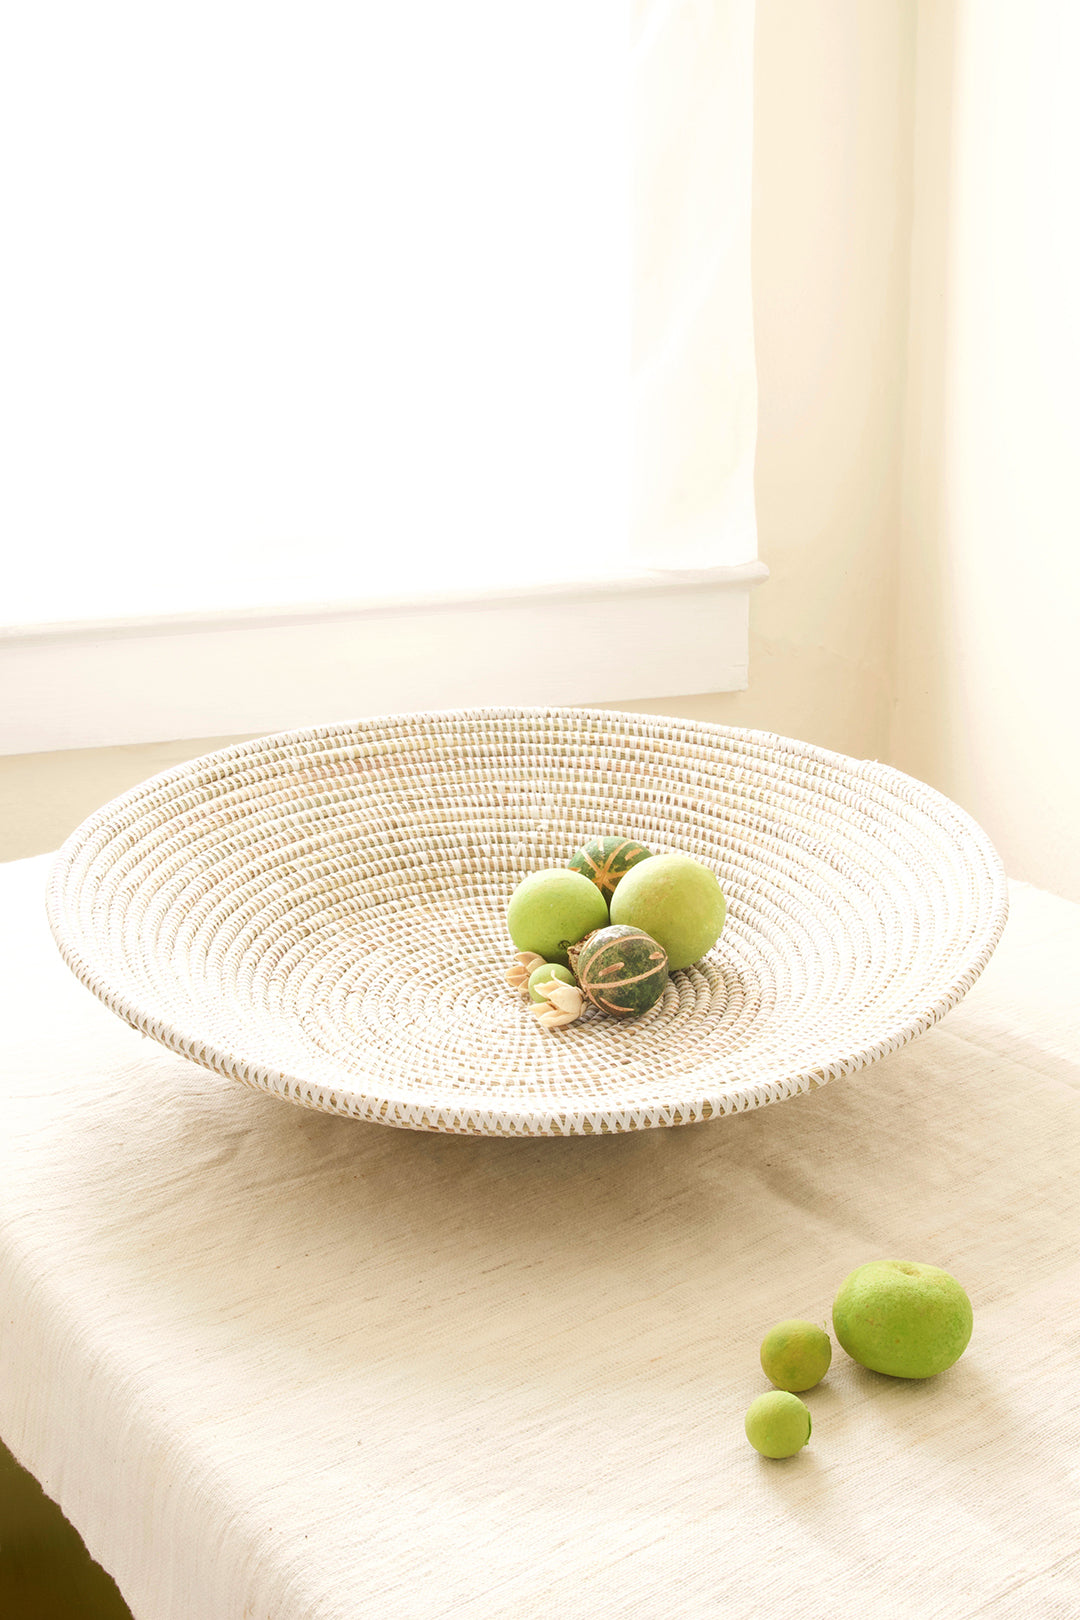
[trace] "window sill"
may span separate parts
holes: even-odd
[[[26,753],[290,729],[385,713],[484,705],[591,704],[746,689],[748,674],[749,592],[769,571],[754,561],[702,571],[643,571],[590,580],[340,604],[318,604],[133,619],[19,626],[0,631],[0,685],[21,695],[0,722],[0,753]]]

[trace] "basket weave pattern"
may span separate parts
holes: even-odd
[[[1006,883],[999,859],[980,828],[948,800],[901,773],[767,734],[649,716],[548,708],[456,711],[388,717],[265,738],[201,758],[154,778],[95,813],[61,848],[51,872],[47,902],[54,938],[75,975],[126,1022],[201,1065],[304,1106],[412,1129],[511,1136],[610,1132],[691,1123],[781,1100],[861,1068],[926,1030],[965,994],[987,962],[1006,920]],[[714,869],[729,903],[720,944],[692,969],[673,974],[659,1003],[641,1018],[622,1022],[592,1011],[560,1031],[544,1030],[503,977],[514,953],[504,922],[511,892],[529,872],[564,864],[592,836],[635,838],[655,852],[679,849]]]

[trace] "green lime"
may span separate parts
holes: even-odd
[[[667,954],[670,971],[687,968],[701,958],[719,940],[726,914],[726,902],[714,872],[682,853],[670,853],[639,861],[621,879],[611,899],[611,922],[636,927],[658,942]]]
[[[777,1324],[766,1334],[760,1349],[761,1366],[766,1375],[778,1389],[790,1392],[801,1392],[816,1386],[827,1372],[831,1362],[832,1346],[829,1335],[819,1326],[803,1319],[788,1319]]]
[[[951,1367],[968,1345],[974,1324],[970,1298],[956,1278],[942,1269],[922,1263],[889,1260],[867,1263],[855,1269],[844,1281],[833,1304],[832,1320],[838,1342],[853,1359],[868,1369],[896,1377],[927,1378]]]
[[[601,892],[587,877],[566,868],[545,869],[526,877],[518,886],[510,900],[507,916],[508,929],[516,949],[535,952],[546,960],[568,966],[567,947],[608,922],[608,908]]]
[[[531,1000],[536,1003],[546,1003],[546,998],[539,993],[539,986],[554,978],[571,985],[575,983],[574,976],[569,969],[557,963],[544,963],[533,970],[528,980],[528,992]]]
[[[774,1389],[757,1397],[748,1408],[745,1419],[745,1432],[750,1444],[761,1454],[770,1458],[785,1458],[795,1454],[805,1446],[811,1434],[811,1416],[809,1410],[796,1394]]]

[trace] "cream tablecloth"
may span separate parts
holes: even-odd
[[[422,1136],[305,1112],[202,1071],[127,1029],[75,982],[50,941],[41,906],[47,859],[0,868],[3,923],[0,1434],[79,1529],[141,1620],[502,1620],[902,1617],[906,1620],[1076,1620],[1080,1600],[1080,907],[1014,884],[1010,922],[990,967],[966,1001],[929,1034],[875,1068],[783,1104],[695,1127],[607,1139],[511,1141]],[[967,1355],[937,1380],[907,1383],[864,1372],[837,1349],[828,1379],[807,1396],[815,1424],[810,1447],[786,1463],[760,1459],[742,1435],[744,1408],[766,1385],[756,1359],[763,1330],[788,1314],[826,1321],[834,1290],[851,1267],[874,1257],[915,1258],[950,1268],[973,1295],[976,1329]]]

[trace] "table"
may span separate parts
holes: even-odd
[[[1080,1598],[1080,905],[1013,883],[1009,925],[990,966],[965,1001],[925,1036],[872,1068],[785,1103],[693,1127],[600,1139],[496,1140],[411,1134],[301,1110],[199,1069],[125,1027],[75,981],[50,940],[41,904],[49,857],[0,867],[4,1011],[0,1196],[0,1435],[67,1514],[142,1620],[513,1620],[901,1617],[905,1620],[1075,1620]],[[765,1387],[757,1345],[773,1321],[797,1314],[826,1324],[835,1290],[854,1265],[883,1256],[930,1261],[957,1274],[975,1302],[975,1332],[965,1357],[939,1378],[911,1383],[865,1372],[837,1348],[827,1380],[805,1396],[815,1423],[809,1447],[783,1463],[759,1458],[742,1434],[744,1409]]]

